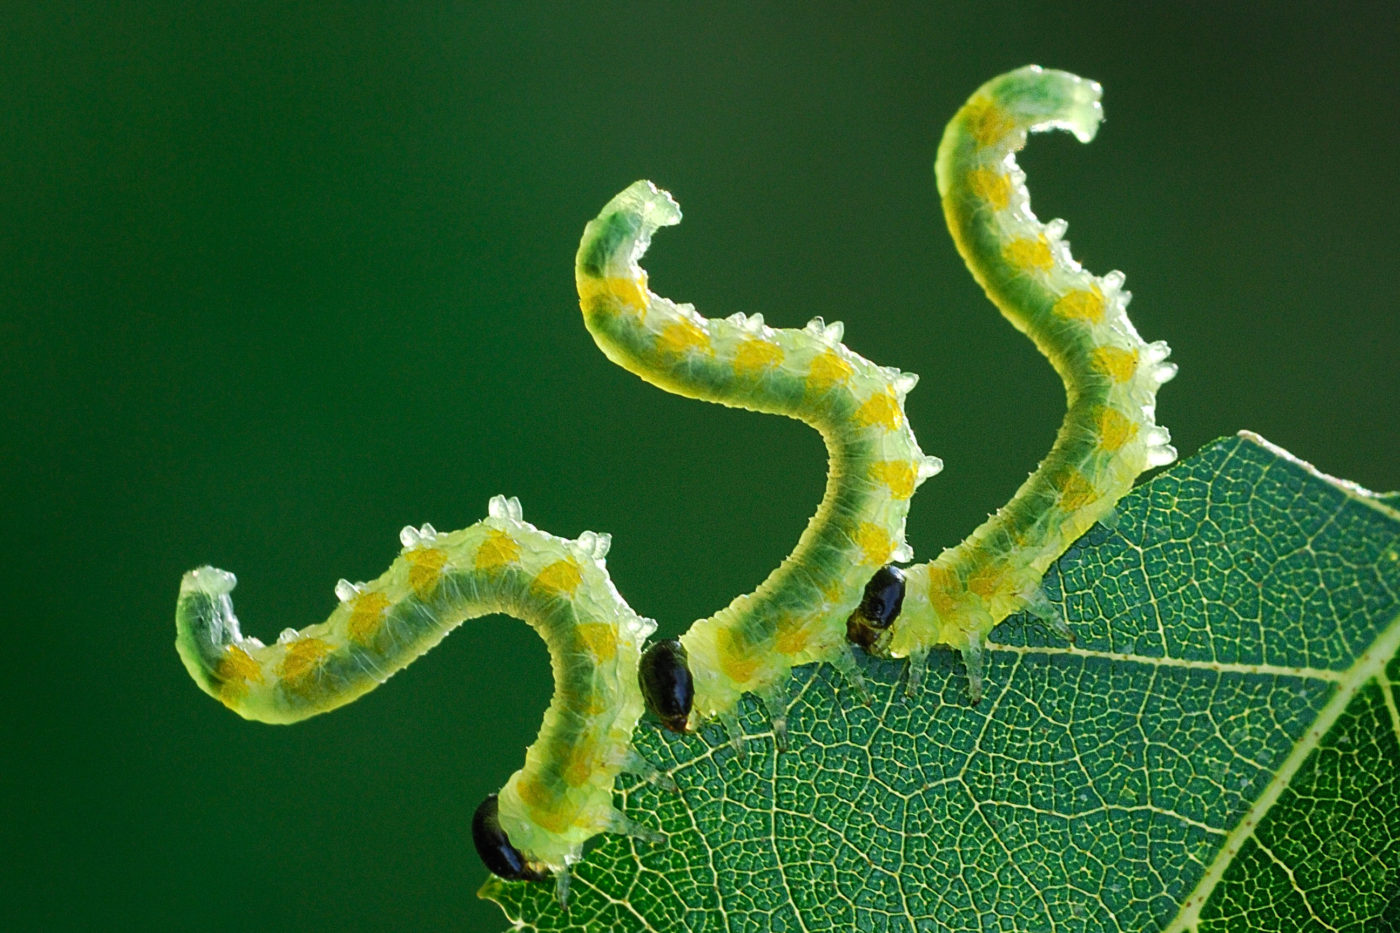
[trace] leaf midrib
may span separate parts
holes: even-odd
[[[1196,928],[1200,912],[1223,877],[1226,870],[1245,843],[1249,841],[1269,811],[1288,787],[1304,762],[1329,732],[1363,686],[1372,680],[1383,681],[1384,666],[1400,651],[1400,614],[1396,614],[1388,625],[1349,669],[1336,678],[1337,688],[1333,696],[1322,709],[1303,739],[1298,742],[1269,783],[1226,838],[1196,887],[1183,902],[1182,909],[1163,933],[1182,933]]]
[[[1223,662],[1174,657],[1169,655],[1153,656],[1116,652],[1098,649],[1087,649],[1071,646],[1027,646],[996,643],[988,640],[987,651],[1005,652],[1020,655],[1064,655],[1078,657],[1105,659],[1117,663],[1135,663],[1151,667],[1166,667],[1215,672],[1314,679],[1341,684],[1349,676],[1349,672],[1320,668],[1237,662]]]

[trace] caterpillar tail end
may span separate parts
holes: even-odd
[[[245,643],[233,607],[230,595],[237,582],[234,574],[208,565],[185,573],[181,581],[176,613],[176,648],[187,671],[199,687],[211,696],[238,712],[229,691],[230,673],[240,673],[229,669],[248,657],[241,646]]]
[[[1083,144],[1092,141],[1103,119],[1102,88],[1098,83],[1067,72],[1029,65],[993,78],[981,87],[948,125],[935,163],[939,196],[947,198],[957,161],[965,156],[961,140],[979,147],[1005,147],[1013,152],[1023,147],[1028,133],[1052,129],[1068,130]]]
[[[984,92],[1015,122],[1033,133],[1049,129],[1060,129],[1072,132],[1079,141],[1086,143],[1093,139],[1103,118],[1101,85],[1072,73],[1029,65],[997,77],[985,84],[974,100]]]
[[[679,223],[681,218],[680,206],[670,195],[649,181],[639,180],[610,200],[597,217],[585,227],[576,258],[576,282],[583,311],[588,314],[619,304],[636,312],[644,311],[650,300],[646,273],[638,263],[649,247],[652,236],[657,229]]]

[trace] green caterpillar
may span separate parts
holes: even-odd
[[[800,419],[822,433],[830,462],[825,496],[791,555],[751,594],[741,595],[717,613],[694,623],[679,640],[657,643],[643,657],[642,686],[661,722],[679,732],[716,718],[731,728],[739,697],[752,692],[766,705],[781,744],[786,717],[786,683],[792,666],[830,661],[863,691],[846,639],[846,623],[871,575],[891,560],[907,560],[911,555],[903,537],[909,501],[918,485],[941,468],[941,461],[923,455],[909,427],[902,402],[918,378],[869,362],[841,345],[842,325],[815,319],[802,330],[772,329],[758,315],[712,320],[648,291],[646,274],[637,264],[656,229],[681,219],[676,202],[648,182],[637,182],[613,199],[585,230],[575,268],[584,321],[607,358],[656,386],[683,396]]]
[[[937,183],[951,234],[970,271],[999,310],[1048,357],[1065,383],[1069,408],[1049,454],[1005,506],[964,540],[932,561],[909,569],[902,613],[885,631],[858,624],[856,637],[878,654],[910,658],[910,689],[919,683],[927,653],[934,646],[950,646],[964,653],[973,699],[982,695],[982,649],[990,629],[1015,611],[1029,609],[1067,637],[1070,632],[1039,588],[1044,572],[1094,523],[1106,517],[1143,471],[1175,460],[1167,430],[1154,423],[1156,389],[1176,374],[1165,342],[1145,343],[1124,313],[1129,299],[1119,272],[1095,278],[1070,257],[1063,220],[1041,225],[1031,211],[1024,176],[1013,158],[1031,132],[1060,127],[1072,131],[1081,142],[1091,141],[1102,118],[1100,85],[1068,73],[1029,66],[991,80],[976,92],[947,126],[936,160]]]
[[[709,319],[652,293],[639,261],[656,229],[679,222],[678,205],[648,182],[637,182],[613,199],[585,230],[575,264],[584,323],[608,358],[658,387],[683,396],[801,419],[822,433],[830,460],[824,499],[791,554],[760,586],[672,639],[644,645],[656,624],[636,614],[614,589],[603,561],[611,539],[587,531],[575,541],[551,536],[523,522],[517,500],[492,499],[488,518],[457,533],[405,528],[402,556],[371,584],[337,584],[340,604],[326,622],[285,633],[271,646],[242,635],[229,598],[234,576],[205,566],[184,576],[177,608],[177,649],[197,684],[243,716],[277,724],[297,721],[352,701],[429,649],[462,620],[497,611],[516,616],[537,628],[550,649],[556,692],[524,766],[476,811],[472,834],[485,864],[501,877],[536,880],[554,875],[561,903],[567,898],[569,869],[590,837],[609,830],[660,841],[659,835],[626,819],[610,802],[616,776],[625,769],[668,783],[632,750],[632,734],[645,706],[668,728],[685,732],[717,719],[738,743],[734,719],[741,696],[754,693],[769,712],[780,748],[785,740],[787,674],[797,664],[831,662],[864,692],[848,642],[911,662],[910,689],[918,683],[926,656],[937,645],[962,650],[974,699],[982,694],[981,651],[992,626],[1025,607],[1070,634],[1038,587],[1043,572],[1088,526],[1105,517],[1142,471],[1175,458],[1166,433],[1153,420],[1156,388],[1174,374],[1165,343],[1144,344],[1126,317],[1121,274],[1091,277],[1069,255],[1062,222],[1038,223],[1013,156],[1030,131],[1063,126],[1087,142],[1101,118],[1098,85],[1065,73],[1027,67],[995,79],[979,90],[948,126],[937,160],[938,186],[955,243],[991,299],[1049,358],[1066,382],[1070,407],[1051,453],[1002,510],[938,560],[902,571],[893,564],[912,557],[903,535],[910,498],[942,463],[921,453],[902,406],[917,377],[871,363],[841,345],[842,325],[815,319],[802,330],[769,328],[760,315]]]
[[[656,623],[633,612],[611,583],[604,562],[611,537],[586,531],[575,541],[552,536],[523,521],[519,500],[497,496],[489,502],[489,518],[459,531],[439,535],[430,525],[401,531],[402,555],[377,580],[356,585],[342,579],[335,588],[340,603],[325,622],[284,632],[272,646],[242,635],[229,595],[236,582],[232,574],[207,566],[190,572],[182,580],[176,615],[178,652],[191,676],[203,689],[243,717],[277,725],[300,721],[354,701],[431,648],[462,621],[491,613],[511,614],[534,626],[550,648],[555,692],[536,741],[527,749],[525,765],[477,811],[472,832],[483,860],[501,876],[538,880],[553,873],[561,902],[566,902],[570,865],[580,857],[584,841],[601,832],[622,832],[659,842],[659,834],[633,823],[611,804],[615,777],[625,769],[664,781],[632,748],[631,737],[644,707],[636,677],[640,649]]]

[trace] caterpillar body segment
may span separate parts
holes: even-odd
[[[652,384],[678,395],[801,420],[821,432],[830,458],[824,499],[789,557],[758,587],[709,617],[695,622],[679,640],[694,680],[689,728],[713,719],[729,721],[742,694],[755,692],[768,706],[780,734],[786,705],[782,692],[792,666],[819,661],[832,662],[855,676],[845,636],[846,620],[874,572],[889,561],[910,558],[903,532],[910,498],[923,480],[937,472],[942,463],[922,453],[908,424],[902,403],[917,377],[871,363],[842,345],[843,325],[815,319],[802,330],[766,327],[760,315],[710,319],[649,291],[646,273],[638,264],[657,228],[679,222],[680,210],[668,194],[641,180],[615,197],[585,229],[576,262],[576,279],[586,326],[607,358]]]
[[[1013,612],[1026,607],[1068,636],[1068,630],[1038,588],[1045,571],[1095,522],[1105,518],[1143,470],[1171,462],[1176,456],[1166,430],[1155,423],[1155,398],[1159,386],[1176,374],[1165,342],[1145,343],[1125,313],[1128,300],[1121,273],[1093,276],[1071,257],[1062,220],[1042,225],[1031,211],[1024,176],[1013,158],[1031,132],[1052,128],[1069,129],[1082,141],[1092,140],[1102,116],[1099,85],[1068,73],[1031,66],[997,77],[977,91],[949,124],[937,154],[936,175],[948,228],[970,271],[1002,314],[1047,356],[1065,383],[1069,408],[1050,452],[1007,504],[962,542],[930,562],[909,568],[905,604],[888,637],[874,642],[879,653],[912,659],[911,684],[916,682],[930,647],[948,645],[964,652],[973,699],[981,695],[981,648],[990,629]]]
[[[644,707],[636,679],[640,648],[656,624],[635,614],[614,588],[603,562],[611,537],[587,532],[574,541],[550,535],[523,521],[517,499],[492,498],[488,518],[460,531],[439,534],[430,526],[403,529],[401,556],[376,580],[358,585],[342,580],[335,589],[340,603],[325,622],[285,632],[270,646],[242,634],[229,597],[234,575],[207,566],[184,575],[177,607],[177,649],[193,679],[207,692],[244,717],[270,723],[294,723],[353,701],[422,655],[464,620],[496,612],[519,617],[538,631],[549,648],[555,691],[537,738],[526,752],[526,761],[499,793],[499,824],[534,873],[554,872],[564,894],[569,864],[578,859],[584,842],[602,830],[656,836],[627,820],[611,804],[615,778],[622,770],[648,771],[632,748],[632,733]]]

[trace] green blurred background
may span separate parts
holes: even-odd
[[[1048,447],[1064,405],[1052,370],[981,298],[941,227],[929,169],[943,123],[984,79],[1030,61],[1073,70],[1103,82],[1108,121],[1092,146],[1043,136],[1023,156],[1040,216],[1067,216],[1076,254],[1091,270],[1126,269],[1141,333],[1170,341],[1182,372],[1161,394],[1159,411],[1184,453],[1236,428],[1254,429],[1328,471],[1381,489],[1400,485],[1395,236],[1400,7],[1305,12],[1260,4],[1163,4],[1144,14],[1121,4],[538,6],[6,3],[0,18],[0,480],[5,491],[5,867],[0,926],[23,929],[497,929],[505,924],[474,894],[483,877],[466,833],[473,807],[517,767],[550,693],[546,653],[529,628],[500,619],[469,625],[383,690],[338,713],[289,729],[244,723],[195,689],[172,651],[172,611],[180,572],[205,561],[237,571],[244,630],[265,638],[326,616],[337,577],[372,578],[393,559],[404,523],[459,527],[481,518],[492,493],[519,495],[528,519],[554,533],[613,532],[610,566],[624,595],[671,634],[755,584],[785,555],[820,496],[824,465],[818,436],[801,425],[667,396],[606,363],[580,324],[571,276],[578,233],[610,196],[640,176],[673,190],[688,215],[647,257],[654,289],[714,316],[761,310],[775,326],[842,318],[853,350],[923,375],[908,407],[924,447],[948,463],[916,500],[909,536],[923,556],[956,541],[1007,496]]]

